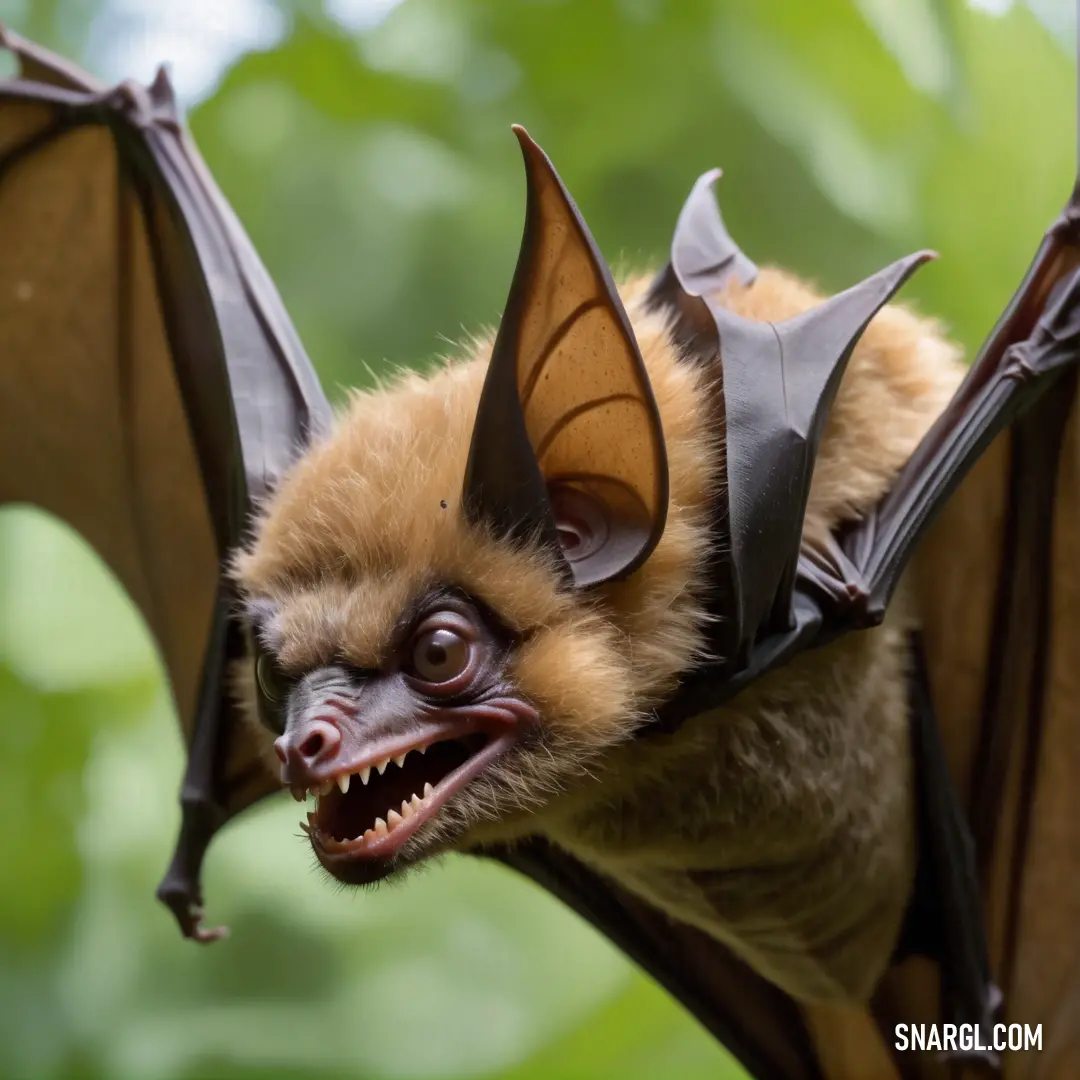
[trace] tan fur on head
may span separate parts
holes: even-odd
[[[429,584],[452,583],[484,601],[514,630],[531,632],[516,664],[521,687],[541,706],[546,724],[579,750],[602,749],[622,739],[702,653],[702,565],[709,548],[707,508],[717,489],[721,444],[714,389],[704,371],[678,361],[662,316],[646,312],[642,302],[649,279],[641,276],[621,289],[661,414],[670,471],[670,506],[664,535],[646,564],[628,579],[579,597],[557,590],[555,570],[540,551],[514,548],[466,521],[459,500],[475,413],[491,347],[490,337],[473,343],[471,355],[424,376],[406,372],[389,386],[356,394],[330,437],[311,449],[291,471],[265,510],[253,547],[235,558],[235,575],[244,593],[276,601],[279,661],[299,672],[341,658],[363,667],[378,667],[401,613]],[[940,373],[956,352],[936,338],[933,326],[894,306],[880,312],[856,349],[836,398],[813,483],[806,530],[810,536],[870,507],[952,390]],[[764,269],[749,289],[734,284],[719,298],[728,308],[750,319],[790,317],[820,302],[820,296],[783,271]]]
[[[705,514],[717,441],[701,374],[676,362],[659,317],[642,315],[636,330],[664,422],[672,490],[667,529],[648,563],[627,581],[579,598],[558,590],[555,570],[541,552],[512,547],[465,520],[459,501],[474,418],[491,342],[477,343],[475,356],[424,377],[408,373],[389,387],[356,395],[333,436],[311,450],[291,472],[268,507],[254,547],[236,558],[236,576],[246,594],[272,598],[278,605],[279,660],[288,668],[303,670],[340,657],[365,668],[377,666],[402,610],[431,583],[454,583],[489,605],[513,629],[530,635],[516,662],[522,688],[545,709],[546,723],[582,749],[609,746],[636,724],[643,706],[654,701],[690,663],[700,646],[700,568],[707,546]]]

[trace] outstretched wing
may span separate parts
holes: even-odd
[[[1062,216],[1049,231],[1031,270],[930,443],[926,467],[910,478],[935,470],[957,490],[940,505],[932,496],[918,498],[906,470],[894,494],[892,507],[913,500],[900,519],[912,523],[918,513],[939,513],[926,532],[905,543],[901,557],[912,551],[922,619],[929,688],[951,770],[970,820],[985,911],[991,971],[1004,996],[1004,1022],[1043,1026],[1043,1053],[1007,1055],[1005,1077],[1080,1075],[1080,823],[1076,779],[1080,774],[1080,421],[1077,403],[1077,366],[1080,361],[1080,199],[1075,191]],[[878,518],[887,540],[898,535],[886,506]],[[957,458],[972,468],[950,477],[950,465]],[[976,422],[990,413],[994,423]],[[873,550],[890,552],[891,542]]]
[[[1080,827],[1074,791],[1080,768],[1080,465],[1076,410],[1077,367],[1080,363],[1080,186],[1045,237],[1031,268],[954,398],[927,434],[873,514],[821,547],[801,546],[792,588],[768,620],[741,624],[735,663],[700,669],[660,712],[667,727],[734,696],[744,685],[803,650],[880,621],[900,576],[910,568],[920,596],[921,640],[913,641],[912,730],[920,783],[920,880],[897,961],[873,1002],[879,1051],[893,1045],[892,1024],[922,1020],[970,1023],[989,1042],[996,1019],[1043,1027],[1045,1053],[1004,1057],[1006,1077],[1074,1075],[1080,1067]],[[728,417],[752,400],[746,389],[744,356],[767,356],[767,340],[741,350],[746,327],[715,311],[716,336],[710,344],[687,287],[673,308],[690,341],[721,355]],[[857,1036],[866,1053],[873,1053],[874,1027],[855,1015],[827,1021],[836,1042]],[[735,586],[770,570],[758,564],[762,546],[740,557],[736,521],[730,523]],[[891,1067],[905,1076],[946,1075],[934,1054],[899,1054]],[[782,472],[805,471],[806,456],[797,446],[786,454]],[[758,460],[728,433],[728,454],[750,467]],[[726,234],[714,242],[722,274],[733,266]],[[826,1072],[837,1077],[862,1076],[857,1056]],[[1000,1055],[967,1047],[971,1057],[993,1063]],[[750,436],[759,443],[769,437],[768,424]]]
[[[164,73],[147,89],[129,82],[109,90],[76,68],[0,27],[0,43],[18,57],[20,72],[0,85],[0,502],[34,503],[67,521],[93,545],[137,603],[160,646],[189,750],[182,844],[160,894],[173,907],[186,933],[198,936],[198,874],[203,852],[216,827],[277,786],[246,746],[223,682],[227,661],[245,648],[222,576],[223,559],[241,537],[252,504],[272,485],[305,440],[329,421],[329,407],[269,278],[182,126]]]

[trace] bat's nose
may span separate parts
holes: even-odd
[[[295,784],[308,781],[338,753],[342,740],[340,729],[327,718],[315,717],[287,730],[274,744],[276,754],[282,763],[282,782]]]

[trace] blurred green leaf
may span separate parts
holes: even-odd
[[[158,663],[154,647],[135,607],[93,551],[70,528],[37,511],[21,508],[0,511],[0,656],[40,689],[62,690],[135,683],[153,683],[158,677]]]

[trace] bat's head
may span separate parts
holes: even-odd
[[[624,739],[701,649],[701,582],[715,441],[698,370],[675,362],[663,320],[630,297],[634,328],[586,227],[545,154],[519,130],[528,178],[527,220],[521,253],[499,334],[443,370],[356,397],[335,433],[305,453],[268,504],[252,544],[236,560],[236,576],[252,624],[260,715],[270,762],[298,798],[314,790],[319,800],[306,828],[320,862],[340,881],[369,883],[441,849],[476,845],[527,833],[575,786],[589,784],[607,749]]]

